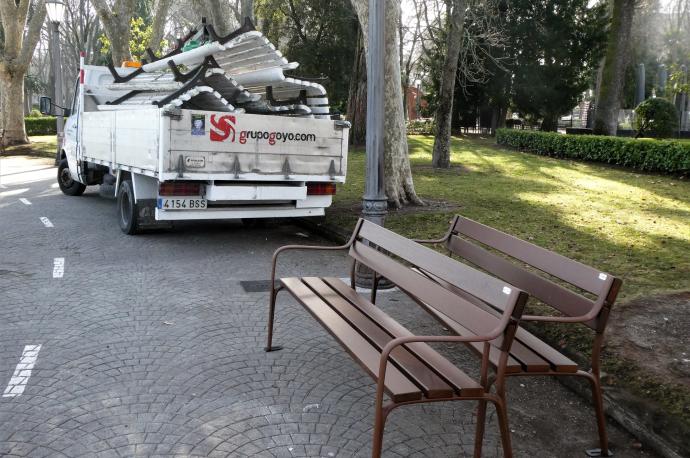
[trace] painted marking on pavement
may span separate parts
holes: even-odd
[[[32,205],[30,201],[28,199],[24,198],[20,198],[19,200],[24,204],[28,206],[28,205]]]
[[[64,258],[54,258],[53,274],[53,278],[62,278],[64,274],[65,260]]]
[[[46,228],[53,228],[54,226],[52,222],[46,217],[40,217],[40,219]]]
[[[24,391],[33,369],[37,360],[38,354],[41,348],[41,345],[25,345],[21,358],[2,396],[3,397],[16,397],[21,395]]]

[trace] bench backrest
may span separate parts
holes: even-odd
[[[444,314],[476,335],[487,335],[499,325],[501,318],[481,308],[416,271],[412,267],[431,273],[484,302],[490,306],[504,311],[504,317],[513,318],[513,323],[521,317],[527,297],[526,293],[499,279],[493,277],[368,221],[361,219],[349,253],[356,261],[365,265],[392,282],[408,294],[418,299],[430,307]],[[506,340],[505,345],[509,346],[510,342]]]
[[[584,323],[593,329],[603,331],[608,315],[608,310],[615,300],[621,284],[620,279],[586,265],[469,219],[461,216],[456,216],[451,226],[450,234],[446,242],[446,249],[486,271],[518,287],[568,317],[584,316],[594,310],[600,310],[596,317]],[[541,275],[525,269],[513,262],[484,248],[480,244],[498,251],[520,262],[531,266],[596,297],[592,300]]]

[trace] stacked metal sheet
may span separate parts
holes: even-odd
[[[179,40],[177,49],[158,59],[150,50],[149,55],[152,61],[135,70],[110,68],[114,82],[106,88],[119,96],[106,103],[129,107],[154,104],[165,109],[179,108],[233,112],[244,112],[271,115],[330,118],[330,109],[326,91],[321,84],[285,76],[284,71],[296,69],[298,64],[287,60],[250,22],[246,22],[241,28],[225,37],[217,37],[211,25],[204,23],[199,31]],[[184,51],[185,43],[193,38],[201,42],[195,47]],[[186,73],[180,72],[181,68],[192,69]]]

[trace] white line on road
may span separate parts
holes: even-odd
[[[40,217],[40,219],[46,228],[53,228],[54,226],[52,222],[46,217]]]
[[[24,198],[20,198],[19,200],[24,204],[28,206],[29,205],[31,205],[31,203],[28,199]]]
[[[13,397],[20,396],[24,391],[32,371],[36,362],[41,345],[25,345],[20,361],[16,367],[14,372],[2,396],[5,397]]]
[[[54,258],[53,277],[54,278],[62,278],[64,274],[65,260],[64,258]]]

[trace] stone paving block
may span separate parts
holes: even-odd
[[[281,245],[305,242],[297,233],[305,230],[284,221],[269,224],[268,228],[247,230],[237,223],[182,223],[172,230],[124,237],[117,227],[115,202],[98,197],[97,189],[89,187],[83,197],[67,197],[52,187],[55,179],[27,176],[27,182],[7,190],[24,189],[33,206],[4,205],[15,197],[0,194],[0,352],[0,382],[8,383],[25,345],[42,345],[24,394],[15,398],[0,398],[0,457],[13,453],[19,456],[232,456],[369,456],[371,441],[375,384],[312,317],[286,294],[279,296],[276,318],[276,343],[285,347],[279,352],[264,353],[268,293],[244,293],[239,282],[268,280],[271,253]],[[551,380],[538,380],[527,389],[509,385],[508,392],[515,456],[578,456],[596,443],[591,407]],[[403,407],[391,413],[386,430],[384,456],[460,456],[472,454],[474,435],[473,403],[452,403],[423,407]],[[343,252],[288,256],[280,271],[294,275],[308,274],[346,276],[349,268]],[[378,304],[407,326],[431,330],[434,325],[400,293],[384,293]],[[631,448],[632,438],[610,423],[610,433],[618,458],[636,458],[652,454]],[[485,457],[501,456],[495,417],[490,418],[484,443]],[[474,357],[463,348],[451,354],[472,374],[476,374]],[[64,278],[52,279],[53,258],[65,257]],[[558,404],[563,419],[544,421],[542,411],[553,411]],[[36,217],[38,211],[56,225],[48,232]],[[329,243],[313,235],[309,243]],[[542,393],[555,393],[544,401]],[[575,435],[565,437],[562,428]]]

